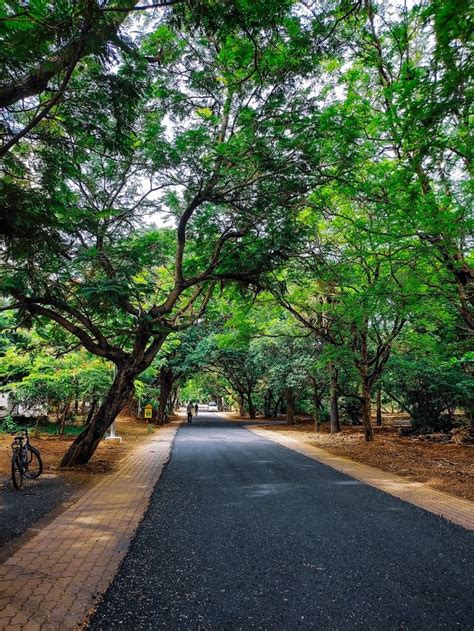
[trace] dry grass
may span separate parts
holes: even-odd
[[[434,488],[474,501],[474,446],[461,446],[450,444],[429,443],[414,437],[398,437],[396,429],[388,427],[376,428],[375,442],[365,443],[361,427],[345,427],[340,434],[331,435],[327,426],[323,425],[320,432],[315,432],[313,423],[299,423],[294,426],[280,425],[264,426],[260,428],[285,434],[324,449],[333,454],[344,457],[394,473],[414,481],[423,482]]]

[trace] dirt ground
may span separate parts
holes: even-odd
[[[56,472],[62,475],[85,475],[90,476],[96,474],[106,473],[114,469],[117,463],[146,435],[147,431],[145,422],[129,416],[122,416],[116,422],[116,433],[123,438],[121,445],[111,441],[101,441],[91,461],[87,465],[79,467],[74,470],[60,471],[59,466],[60,460],[75,437],[65,436],[54,436],[43,434],[38,438],[30,437],[31,443],[39,449],[44,465],[44,473]],[[0,434],[0,477],[10,476],[11,451],[10,446],[13,439],[8,435]]]
[[[320,432],[315,432],[313,423],[299,423],[295,426],[281,425],[262,425],[261,428],[285,434],[324,449],[333,454],[344,457],[397,474],[418,482],[423,482],[434,488],[474,501],[474,446],[461,446],[450,444],[429,443],[415,437],[399,437],[395,428],[385,427],[375,429],[375,441],[367,444],[363,438],[362,429],[357,427],[344,427],[340,434],[331,435],[326,424],[322,426]]]

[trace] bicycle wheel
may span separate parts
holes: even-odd
[[[24,475],[30,479],[34,479],[38,478],[41,474],[43,469],[43,465],[41,457],[39,452],[36,448],[31,445],[28,445],[26,455],[26,460],[24,468]]]
[[[16,490],[21,490],[23,483],[23,469],[20,464],[18,459],[17,454],[13,454],[12,458],[11,467],[11,473],[12,481],[13,485]]]

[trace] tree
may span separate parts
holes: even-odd
[[[349,357],[360,377],[360,397],[366,441],[372,440],[371,399],[373,386],[378,381],[389,358],[393,342],[402,329],[422,289],[419,282],[414,283],[412,254],[413,242],[393,244],[383,232],[385,218],[372,215],[371,209],[353,203],[346,208],[331,184],[330,189],[336,193],[329,198],[324,197],[326,222],[322,227],[319,221],[319,206],[315,204],[316,247],[312,257],[306,256],[304,262],[306,275],[302,276],[297,264],[283,282],[274,276],[269,278],[269,287],[280,303],[305,327],[318,336],[320,340],[333,349],[329,356],[328,367],[331,377],[333,431],[338,431],[337,388],[337,364]],[[304,212],[306,221],[311,226],[311,210],[309,206]],[[312,246],[306,240],[302,246],[303,251],[310,251]],[[422,259],[418,264],[421,271],[425,263]],[[318,203],[319,191],[312,196]]]
[[[268,297],[262,296],[260,300],[263,313],[255,318],[261,322],[259,331],[251,342],[249,351],[253,358],[253,362],[258,366],[264,381],[265,395],[265,404],[270,405],[266,398],[271,394],[270,399],[284,402],[288,424],[294,424],[299,401],[303,400],[309,385],[312,391],[312,396],[315,407],[315,417],[319,419],[319,415],[322,402],[322,387],[316,368],[319,355],[321,351],[320,345],[315,337],[303,330],[282,310],[268,305]]]
[[[28,337],[28,342],[23,349],[18,345],[10,343],[2,354],[0,369],[0,384],[14,406],[22,405],[47,415],[54,411],[60,434],[64,433],[65,423],[78,413],[79,402],[83,408],[86,403],[92,411],[107,392],[112,381],[112,370],[110,365],[82,350],[64,353],[60,346],[52,344],[51,335],[49,340],[34,331]]]
[[[294,135],[279,136],[280,123],[273,115],[281,108],[288,109],[282,90],[288,75],[282,74],[283,60],[269,67],[267,60],[278,43],[262,41],[262,67],[257,76],[245,70],[254,49],[253,36],[239,30],[210,50],[210,38],[203,33],[198,49],[188,43],[188,33],[165,26],[145,38],[143,46],[160,41],[169,46],[167,68],[156,68],[156,76],[143,98],[137,98],[120,122],[126,122],[117,142],[114,119],[89,120],[90,129],[83,136],[72,111],[67,121],[74,135],[69,140],[60,132],[62,152],[53,152],[47,144],[39,149],[48,177],[43,179],[46,191],[62,209],[63,219],[70,210],[70,218],[62,223],[61,244],[39,249],[36,244],[23,244],[19,252],[15,240],[5,255],[3,291],[15,299],[6,307],[57,323],[92,353],[113,362],[117,370],[112,387],[86,429],[77,438],[61,462],[63,466],[88,462],[103,434],[132,395],[134,379],[151,364],[170,332],[189,325],[204,313],[217,280],[254,282],[262,270],[279,263],[292,236],[292,219],[286,204],[306,188],[306,179],[295,175],[292,165],[302,152]],[[148,194],[160,190],[159,207],[176,219],[176,229],[140,230],[137,226],[143,211],[149,208]],[[177,118],[171,141],[163,124],[163,107]],[[144,194],[139,189],[140,180],[147,172],[152,183]],[[115,103],[104,100],[104,114]],[[195,109],[196,99],[209,105]],[[307,107],[295,97],[295,108]],[[90,142],[92,129],[95,133],[93,149]],[[150,108],[139,114],[146,103]]]
[[[2,229],[2,311],[16,310],[15,326],[62,331],[65,347],[75,353],[78,346],[116,367],[114,383],[63,460],[63,465],[86,462],[119,410],[129,401],[140,374],[152,389],[159,370],[160,418],[164,419],[174,390],[199,368],[208,373],[205,379],[192,378],[205,393],[232,389],[251,415],[285,404],[290,417],[312,395],[316,425],[326,396],[334,432],[339,431],[339,403],[354,421],[362,417],[366,439],[373,438],[371,407],[374,390],[378,393],[393,351],[407,354],[420,375],[425,361],[407,341],[414,330],[427,328],[426,310],[447,328],[439,363],[455,362],[469,376],[465,355],[472,326],[472,268],[469,251],[471,191],[468,133],[470,55],[468,5],[425,0],[410,8],[364,2],[293,3],[288,0],[165,2],[142,5],[124,0],[56,6],[40,1],[27,5],[13,2],[0,23],[7,45],[0,55],[0,99],[7,103],[1,131],[4,137],[0,206]],[[148,11],[132,39],[126,38],[120,24],[135,11]],[[241,290],[238,313],[227,312],[222,297],[230,282]],[[264,315],[265,286],[295,320],[291,325],[280,310]],[[188,328],[198,323],[203,337],[194,337]]]
[[[432,356],[416,357],[416,350],[413,354],[397,355],[392,362],[384,378],[384,384],[389,394],[401,407],[405,411],[409,413],[412,420],[412,430],[417,433],[425,433],[450,431],[456,424],[455,410],[464,408],[472,418],[473,399],[472,394],[472,376],[463,371],[462,362]]]
[[[402,238],[408,234],[416,235],[425,251],[444,268],[446,275],[445,292],[458,307],[468,331],[472,332],[473,322],[472,310],[474,273],[469,258],[467,237],[472,231],[472,196],[467,185],[472,161],[467,140],[469,135],[467,113],[471,103],[466,79],[472,74],[472,59],[468,52],[468,9],[466,3],[430,1],[396,13],[365,0],[355,39],[356,56],[352,67],[344,78],[353,111],[362,114],[368,105],[376,110],[377,116],[367,117],[357,141],[362,146],[369,147],[373,156],[372,169],[364,162],[364,168],[356,171],[350,184],[353,191],[369,199],[380,199],[392,216],[391,230]]]
[[[0,157],[5,155],[47,117],[55,112],[69,90],[73,75],[81,61],[90,57],[102,65],[114,59],[113,49],[130,54],[131,42],[121,34],[121,26],[131,12],[145,8],[162,7],[176,4],[182,0],[168,0],[145,7],[136,0],[119,0],[98,4],[92,0],[83,0],[73,3],[51,3],[41,0],[27,6],[20,2],[10,2],[0,22],[0,33],[2,37],[4,54],[0,56],[0,74],[2,81],[0,88],[0,107],[3,111],[4,124],[0,125],[3,143],[0,149]]]

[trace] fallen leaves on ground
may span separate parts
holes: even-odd
[[[102,441],[88,464],[71,468],[67,470],[59,470],[59,464],[61,459],[74,439],[74,437],[66,436],[53,436],[40,433],[40,438],[35,438],[32,432],[30,439],[32,444],[39,449],[43,460],[45,473],[54,472],[62,476],[75,476],[91,478],[91,481],[95,481],[94,476],[106,474],[114,470],[121,459],[127,455],[130,450],[144,439],[147,434],[147,426],[144,421],[131,416],[123,415],[116,420],[116,432],[118,436],[122,436],[122,443]],[[12,436],[0,434],[0,477],[10,477]]]

